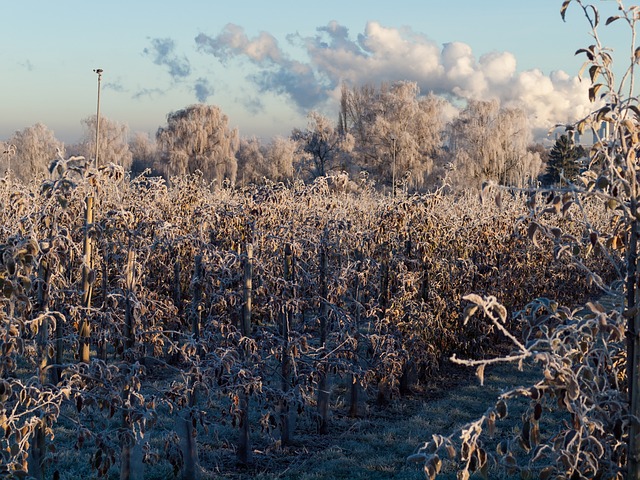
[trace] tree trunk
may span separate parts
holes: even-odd
[[[289,351],[289,322],[290,318],[288,308],[284,305],[281,314],[282,344],[281,375],[281,393],[283,398],[280,401],[279,409],[280,413],[281,442],[282,446],[290,444],[291,440],[289,416],[289,402],[286,398],[290,388],[291,363]]]
[[[83,253],[83,268],[82,273],[83,295],[82,305],[85,310],[83,316],[79,333],[79,361],[83,363],[89,363],[90,359],[90,337],[91,329],[89,319],[89,310],[91,306],[92,291],[93,287],[90,279],[90,275],[92,268],[92,250],[93,244],[89,230],[93,226],[94,212],[94,199],[91,195],[86,198],[85,225]]]
[[[326,352],[326,345],[328,334],[328,306],[327,302],[328,292],[328,266],[326,246],[322,245],[320,253],[320,300],[321,304],[320,315],[320,345],[324,355]],[[317,405],[319,423],[318,428],[319,434],[327,434],[329,429],[328,424],[330,394],[329,390],[330,388],[328,376],[328,361],[325,359],[322,363],[319,373]]]
[[[246,337],[251,337],[251,325],[252,303],[252,285],[253,263],[253,246],[250,244],[246,244],[246,256],[244,266],[243,306],[243,314],[241,328],[241,334]]]
[[[44,480],[46,475],[46,464],[45,460],[46,450],[46,439],[44,422],[40,422],[35,428],[31,448],[29,460],[29,472],[30,476],[38,480]],[[38,368],[38,376],[40,384],[45,385],[49,376],[57,384],[57,375],[53,374],[54,369],[48,372],[51,366],[51,359],[49,356],[49,328],[50,320],[46,316],[39,327],[38,338],[38,353],[39,357]],[[48,312],[49,308],[48,284],[50,276],[50,272],[44,259],[41,259],[38,275],[40,280],[38,284],[38,313]]]
[[[181,474],[182,480],[196,480],[200,478],[200,474],[197,443],[197,434],[193,419],[190,413],[195,405],[196,401],[196,392],[192,381],[190,384],[190,391],[188,394],[189,398],[187,411],[178,417],[178,433],[181,439],[181,445],[184,463]]]
[[[195,420],[192,415],[193,410],[196,404],[196,383],[195,374],[191,374],[188,382],[187,401],[187,411],[182,414],[179,418],[180,434],[182,441],[182,448],[184,463],[182,471],[182,480],[190,480],[199,478],[200,474],[197,443],[197,431],[195,425]],[[192,279],[191,325],[192,329],[192,333],[197,343],[200,339],[201,307],[203,280],[204,272],[202,262],[202,255],[196,255],[194,261],[194,273]],[[199,345],[197,349],[196,361],[199,361],[199,357],[201,353]]]
[[[243,308],[243,314],[241,324],[241,332],[244,337],[251,337],[252,293],[253,253],[253,248],[252,244],[246,244],[246,256],[244,266]],[[252,460],[252,452],[250,435],[249,408],[250,403],[248,393],[241,391],[240,398],[240,435],[237,454],[238,461],[244,465],[250,464]]]
[[[281,367],[281,391],[282,397],[279,404],[281,437],[281,443],[283,446],[291,443],[290,420],[290,407],[287,395],[290,389],[291,375],[290,340],[290,332],[291,308],[288,304],[293,296],[292,292],[293,288],[292,284],[293,280],[293,252],[290,244],[285,244],[284,269],[284,279],[288,286],[285,293],[284,298],[285,303],[282,308],[281,317],[282,350]]]
[[[127,255],[127,259],[125,283],[125,314],[124,335],[125,347],[123,352],[123,356],[125,355],[127,350],[132,349],[135,345],[135,331],[132,296],[135,295],[133,291],[135,282],[134,270],[135,266],[135,251],[130,247]]]
[[[195,261],[193,278],[192,279],[192,286],[193,290],[192,295],[191,312],[191,321],[192,333],[196,341],[199,341],[200,337],[200,324],[202,292],[203,273],[202,259],[202,255],[196,255],[194,261]]]
[[[354,314],[355,330],[355,340],[353,366],[354,370],[358,370],[359,366],[360,326],[361,320],[361,293],[360,280],[358,275],[356,275],[354,288],[355,310]],[[359,401],[360,387],[358,377],[354,372],[351,376],[350,396],[349,415],[351,417],[359,417]],[[356,255],[357,260],[356,269],[358,273],[362,270],[361,252],[357,252]]]
[[[183,313],[182,296],[180,277],[181,273],[181,264],[179,258],[176,258],[173,267],[173,303],[177,310],[177,317],[182,318]],[[167,358],[168,363],[173,364],[178,363],[179,353],[175,353]],[[173,331],[170,335],[171,341],[178,342],[178,333]]]
[[[44,422],[41,422],[35,429],[33,436],[32,444],[30,450],[30,456],[28,461],[29,477],[39,480],[44,480],[46,473],[46,464],[45,460],[46,452],[46,439]]]
[[[144,468],[142,448],[139,437],[137,439],[131,424],[130,417],[130,409],[124,409],[122,415],[122,428],[127,434],[121,442],[120,469],[120,480],[143,480],[144,476]],[[126,389],[123,393],[123,399],[125,399],[127,392]]]

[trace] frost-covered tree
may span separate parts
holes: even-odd
[[[445,100],[432,94],[422,95],[416,82],[402,82],[384,84],[377,90],[369,86],[357,88],[350,90],[343,88],[341,103],[341,125],[355,136],[355,149],[354,154],[360,166],[377,176],[384,183],[389,184],[403,177],[413,188],[422,188],[432,170],[435,158],[439,156],[442,145],[442,135],[445,123],[442,113],[446,104]]]
[[[23,181],[27,181],[32,179],[39,175],[46,174],[51,161],[57,157],[58,153],[64,154],[64,144],[55,138],[53,131],[40,122],[17,132],[7,141],[8,145],[13,145],[14,150],[11,154],[11,169],[15,176]]]
[[[260,183],[266,175],[266,162],[264,154],[264,148],[260,141],[257,137],[252,137],[248,138],[241,138],[239,142],[239,147],[236,153],[237,165],[237,183],[242,186],[252,183]]]
[[[370,146],[375,150],[375,157],[381,170],[381,177],[389,179],[389,171],[393,181],[404,177],[412,187],[419,188],[424,186],[427,176],[431,173],[435,159],[438,155],[442,145],[442,134],[444,123],[441,113],[445,101],[434,95],[421,96],[417,84],[413,82],[399,82],[382,91],[379,105],[381,109],[370,127],[372,142]]]
[[[243,185],[251,183],[259,183],[266,179],[278,182],[293,178],[293,165],[297,144],[293,140],[277,136],[273,138],[269,144],[263,145],[257,137],[242,138],[236,156],[238,164],[237,182]]]
[[[275,181],[280,181],[292,178],[294,173],[294,162],[297,145],[292,139],[276,136],[272,140],[267,147],[266,154],[267,163],[269,166],[269,177]]]
[[[563,133],[556,141],[549,154],[545,176],[542,177],[542,181],[547,184],[558,184],[563,177],[567,181],[572,181],[580,172],[581,165],[579,159],[587,155],[585,150],[581,145],[576,145],[572,138]]]
[[[129,148],[128,139],[128,129],[127,125],[114,121],[100,115],[99,132],[98,165],[107,165],[112,163],[120,166],[127,170],[131,169],[132,159],[132,154]],[[84,126],[84,132],[82,141],[78,148],[78,153],[88,159],[95,159],[96,149],[96,115],[92,115],[81,121]]]
[[[350,134],[341,132],[328,118],[313,110],[308,116],[308,127],[304,130],[294,129],[291,138],[297,142],[299,151],[307,156],[311,165],[310,172],[313,177],[323,176],[333,169],[341,169],[345,165],[344,156],[353,149],[353,139]]]
[[[537,177],[542,167],[542,163],[539,154],[528,149],[531,142],[531,132],[526,115],[523,110],[516,108],[501,108],[497,101],[483,101],[471,100],[450,125],[449,134],[451,158],[455,171],[454,179],[459,185],[477,187],[487,180],[505,185],[524,186]]]
[[[238,129],[230,129],[228,118],[217,105],[195,104],[178,111],[170,113],[167,117],[167,125],[158,129],[156,136],[159,150],[160,160],[165,167],[169,176],[192,173],[197,170],[201,171],[206,179],[211,181],[215,180],[220,184],[226,180],[234,183],[236,179],[237,167],[236,154],[239,143]]]
[[[135,175],[139,174],[148,168],[153,169],[157,150],[155,141],[151,139],[147,133],[141,132],[136,132],[129,142],[129,149],[132,155],[131,174]]]
[[[379,93],[373,85],[365,85],[351,89],[345,84],[343,84],[341,94],[341,106],[339,126],[343,131],[351,133],[354,136],[356,145],[364,145],[368,143],[368,125],[375,121],[376,114],[374,106],[376,105],[379,95]]]

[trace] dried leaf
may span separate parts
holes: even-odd
[[[450,444],[449,443],[446,447],[447,453],[448,455],[450,460],[455,460],[457,456],[457,454],[456,450],[454,446]]]
[[[471,305],[469,305],[465,307],[463,319],[463,325],[467,325],[469,319],[475,314],[479,307],[475,304]]]
[[[542,410],[542,405],[538,402],[536,404],[534,408],[534,413],[533,418],[537,421],[541,419],[543,408]]]
[[[498,416],[498,418],[502,419],[506,417],[508,414],[508,409],[506,404],[504,400],[499,400],[496,405],[496,412]]]
[[[547,467],[546,467],[540,471],[539,475],[539,479],[542,480],[549,480],[555,472],[555,467],[551,466]]]
[[[417,454],[413,454],[408,457],[407,456],[407,461],[411,463],[420,463],[424,462],[427,458],[427,456],[423,453],[415,453]]]
[[[478,366],[476,370],[476,375],[478,378],[480,382],[480,385],[483,386],[484,384],[484,376],[485,364],[482,364]]]
[[[570,400],[574,401],[578,399],[580,395],[580,389],[578,383],[571,376],[567,381],[567,395]]]
[[[528,419],[523,422],[523,424],[520,439],[521,437],[522,443],[522,445],[525,450],[528,451],[531,449],[530,435],[531,429],[531,424],[529,420]]]
[[[500,455],[506,455],[509,450],[508,440],[501,440],[496,447],[496,452]]]
[[[611,16],[609,17],[608,17],[605,23],[605,25],[608,25],[621,18],[620,16]]]
[[[476,294],[468,294],[463,297],[463,299],[473,303],[474,305],[485,307],[485,302],[483,298]]]
[[[572,0],[564,0],[562,5],[561,8],[560,13],[563,21],[566,21],[565,17],[566,13],[566,11],[571,1]]]
[[[487,418],[487,424],[489,436],[492,437],[495,435],[496,425],[496,415],[494,411],[490,412]]]
[[[495,311],[497,312],[500,319],[503,323],[506,323],[507,317],[507,308],[500,304],[496,304],[498,305],[495,305]]]
[[[589,88],[589,101],[594,102],[595,102],[598,95],[598,93],[602,87],[602,83],[596,83],[593,87]]]
[[[537,422],[533,423],[532,422],[530,433],[530,444],[533,446],[537,446],[540,442],[540,430],[539,426]]]

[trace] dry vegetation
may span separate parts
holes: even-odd
[[[540,193],[533,196],[485,193],[484,205],[477,196],[430,195],[388,197],[376,193],[365,184],[342,184],[328,177],[309,185],[270,184],[241,190],[213,189],[198,174],[174,179],[169,189],[160,178],[125,178],[118,167],[95,169],[60,160],[51,179],[29,185],[2,182],[2,365],[2,468],[19,478],[22,469],[37,477],[91,475],[136,478],[144,469],[146,477],[241,475],[241,471],[287,476],[286,457],[294,464],[323,448],[346,454],[357,435],[376,437],[378,427],[411,397],[417,402],[443,380],[451,354],[478,359],[506,352],[497,328],[481,319],[464,320],[463,295],[496,293],[509,311],[523,310],[532,297],[552,297],[567,305],[600,295],[598,287],[615,278],[617,253],[606,240],[595,242],[574,219],[585,212],[607,224],[600,205],[578,204],[555,210],[557,195]],[[558,219],[572,248],[553,251],[554,233],[544,237],[544,218]],[[535,223],[527,219],[535,199],[548,206]],[[87,197],[94,198],[93,221],[84,225]],[[402,436],[420,441],[427,433],[422,429]],[[52,446],[73,443],[76,455]],[[578,266],[599,272],[600,278],[585,276]],[[509,328],[519,330],[522,322],[505,319]]]
[[[57,159],[47,180],[24,185],[7,176],[0,184],[0,302],[0,472],[7,478],[272,478],[467,478],[616,479],[640,479],[640,290],[640,186],[638,173],[640,113],[633,91],[635,44],[629,69],[616,86],[610,50],[600,44],[598,10],[580,0],[564,0],[560,11],[563,17],[572,1],[587,18],[596,43],[576,52],[585,55],[594,112],[566,129],[593,132],[598,139],[579,175],[547,189],[531,189],[526,169],[535,167],[537,157],[478,150],[476,162],[485,173],[453,168],[442,172],[444,184],[456,175],[490,179],[475,195],[440,190],[409,196],[405,188],[419,176],[393,181],[390,196],[377,193],[365,175],[354,181],[346,173],[326,177],[327,148],[339,145],[321,117],[304,133],[315,181],[235,187],[232,182],[212,183],[185,156],[173,158],[184,164],[168,186],[162,178],[127,176],[114,164],[93,168],[82,158]],[[361,147],[383,148],[394,164],[427,157],[428,151],[408,151],[390,122],[376,121],[388,144],[360,142]],[[616,2],[619,11],[605,23],[626,22],[634,38],[640,9]],[[479,384],[487,382],[494,397],[478,403],[478,389],[456,370],[455,363],[473,367]],[[242,147],[267,159],[291,149],[283,144],[264,152],[250,142]],[[460,131],[456,143],[475,142],[472,131]],[[521,373],[497,392],[500,377],[514,376],[514,364]],[[501,128],[506,136],[519,117],[514,113]],[[357,120],[343,111],[342,128]],[[362,101],[372,90],[351,91]],[[609,135],[598,138],[603,122],[609,125]]]

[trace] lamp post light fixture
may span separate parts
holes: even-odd
[[[95,156],[95,168],[97,169],[98,165],[99,147],[99,138],[100,116],[100,101],[101,79],[103,70],[99,68],[92,70],[97,74],[98,78],[97,97],[97,108],[96,121]]]

